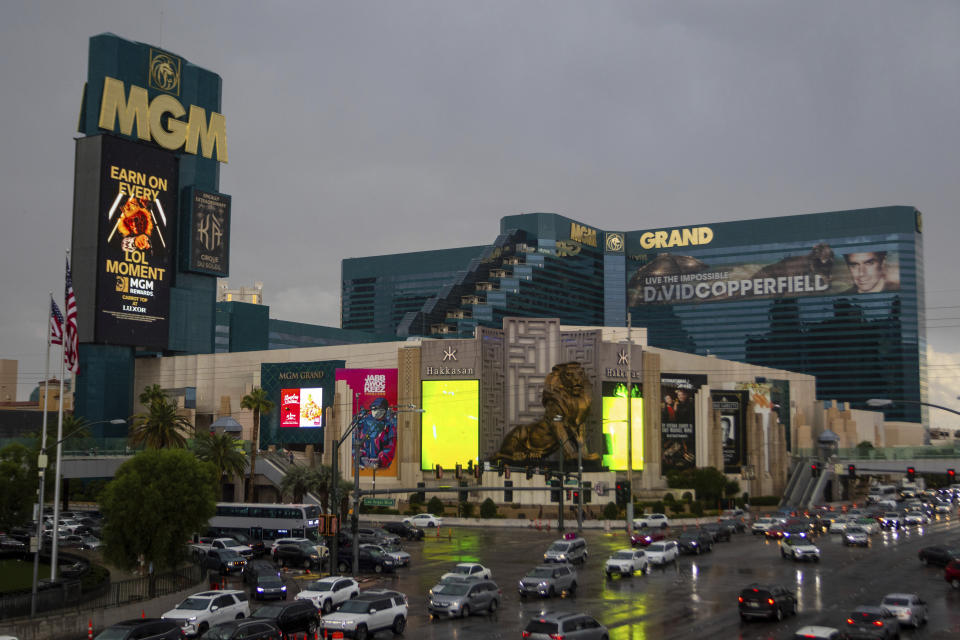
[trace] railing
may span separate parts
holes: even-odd
[[[908,447],[864,448],[839,448],[833,456],[838,459],[863,460],[888,460],[933,459],[960,458],[960,445],[950,445],[939,447],[926,446]],[[793,451],[794,457],[820,457],[820,449],[800,448]]]
[[[47,612],[82,606],[89,609],[113,607],[174,593],[191,587],[202,581],[207,573],[198,565],[188,564],[176,570],[156,575],[155,587],[151,595],[149,575],[115,582],[104,582],[84,588],[84,580],[80,577],[69,579],[65,578],[53,585],[45,584],[37,594],[37,612]],[[6,619],[30,615],[32,594],[27,592],[0,596],[0,618]]]

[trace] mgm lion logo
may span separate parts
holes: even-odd
[[[179,96],[181,69],[181,63],[180,59],[167,53],[151,49],[150,56],[149,81],[150,87]]]
[[[515,461],[522,461],[546,457],[561,447],[565,459],[576,459],[578,446],[582,448],[582,460],[598,460],[601,455],[587,451],[585,422],[592,404],[591,386],[582,365],[576,361],[555,365],[545,379],[542,400],[544,415],[534,423],[518,425],[507,434],[494,458]]]

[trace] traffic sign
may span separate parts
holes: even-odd
[[[395,505],[396,499],[389,498],[363,497],[362,500],[363,504],[370,506],[376,506],[391,507]]]

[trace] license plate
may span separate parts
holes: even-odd
[[[759,607],[759,603],[755,602],[747,602],[748,606],[752,608],[757,608]]]

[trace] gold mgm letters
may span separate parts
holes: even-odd
[[[678,246],[701,245],[710,243],[713,238],[713,233],[709,226],[683,229],[675,229],[671,231],[659,231],[643,233],[640,238],[640,244],[644,249],[661,248],[666,248]]]
[[[590,246],[597,247],[597,232],[596,230],[574,222],[571,223],[570,239]]]
[[[152,101],[148,101],[147,89],[132,85],[128,97],[125,93],[123,81],[105,76],[98,126],[109,131],[115,131],[118,123],[120,132],[125,135],[131,135],[136,122],[137,138],[144,140],[153,140],[163,148],[175,151],[182,147],[186,153],[197,154],[198,142],[203,158],[212,158],[216,147],[216,160],[226,163],[228,158],[225,119],[222,114],[211,112],[208,123],[205,110],[195,105],[190,105],[188,119],[184,121],[179,119],[188,114],[183,105],[174,97],[164,94],[157,95]],[[166,127],[162,125],[164,114],[170,114]]]

